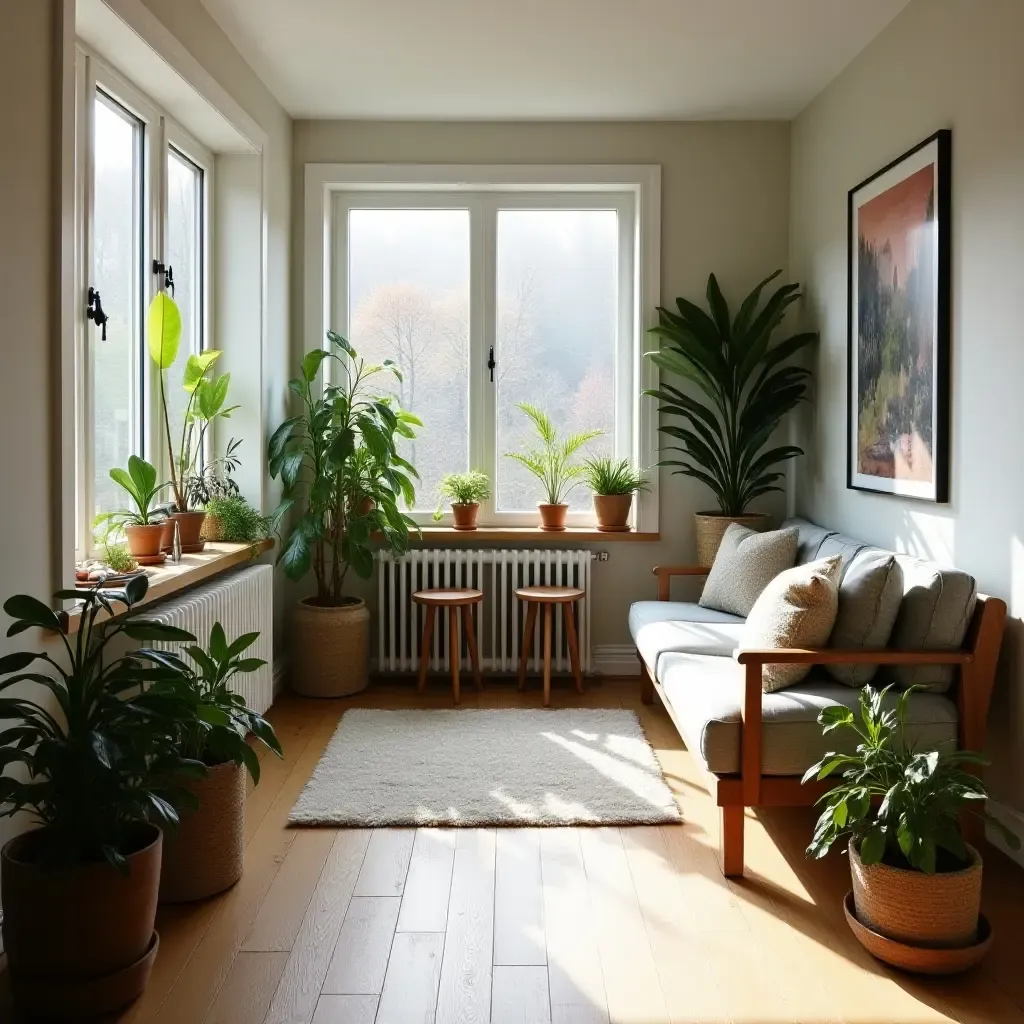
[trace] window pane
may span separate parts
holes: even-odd
[[[614,452],[614,384],[618,305],[618,227],[616,210],[499,210],[497,226],[496,401],[498,443],[496,492],[498,511],[532,511],[545,498],[541,482],[504,454],[538,445],[529,419],[515,406],[522,401],[538,407],[552,418],[562,437],[575,432],[598,429],[605,433],[584,448],[578,458]],[[587,511],[592,503],[583,487],[573,489],[568,499],[571,509]]]
[[[419,470],[416,510],[432,510],[436,504],[438,483],[444,474],[469,469],[469,210],[350,210],[348,252],[350,339],[360,356],[376,363],[389,358],[399,366],[405,380],[387,385],[403,409],[417,413],[425,424],[415,441],[401,440],[400,451]]]
[[[142,234],[141,204],[142,190],[142,124],[118,105],[98,92],[94,104],[94,182],[92,230],[93,270],[90,283],[100,294],[104,312],[108,315],[105,342],[98,326],[87,324],[91,388],[92,452],[93,499],[91,515],[123,505],[125,496],[109,477],[111,467],[125,466],[129,455],[141,449],[139,403],[140,390],[139,347],[141,338],[140,281]]]
[[[168,370],[168,404],[173,436],[179,438],[189,397],[182,386],[185,365],[190,354],[199,352],[202,348],[202,221],[203,171],[174,149],[168,149],[167,207],[165,261],[173,270],[174,290],[173,296],[179,307],[182,318],[182,335],[176,363]]]

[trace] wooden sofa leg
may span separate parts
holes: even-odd
[[[641,687],[641,701],[645,704],[653,704],[655,695],[654,684],[643,657],[638,653],[638,658],[640,665]]]
[[[727,877],[742,877],[744,869],[744,806],[725,806],[720,808],[720,857],[722,872]]]

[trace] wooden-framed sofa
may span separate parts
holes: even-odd
[[[708,567],[658,566],[653,570],[658,582],[658,602],[636,602],[629,617],[640,664],[642,701],[652,703],[657,694],[705,776],[707,787],[720,809],[720,859],[725,876],[742,875],[744,862],[744,808],[749,807],[813,805],[828,783],[801,785],[801,773],[836,743],[834,736],[823,740],[815,721],[820,708],[830,703],[855,704],[859,689],[824,677],[824,667],[830,664],[890,666],[894,669],[951,673],[948,689],[913,694],[908,717],[916,740],[937,746],[955,742],[963,749],[984,749],[986,722],[1006,616],[1006,602],[973,592],[973,579],[958,573],[971,584],[966,630],[958,645],[931,643],[927,649],[836,649],[742,650],[738,642],[742,619],[703,609],[697,604],[671,602],[670,589],[673,578],[707,576]],[[844,555],[844,569],[860,550],[869,546],[796,519],[792,524],[801,530],[799,561],[809,561],[828,548]],[[771,694],[763,694],[761,676],[765,664],[806,664],[816,667],[805,683]],[[913,591],[921,576],[909,576],[903,600],[918,600]],[[941,581],[946,570],[919,562]]]

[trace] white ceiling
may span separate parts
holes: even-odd
[[[314,118],[521,119],[703,119],[790,118],[800,111],[905,5],[905,0],[216,0],[202,2],[292,116]]]

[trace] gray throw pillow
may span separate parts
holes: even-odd
[[[797,553],[798,531],[792,528],[766,532],[758,532],[734,523],[727,527],[699,601],[702,606],[746,617],[767,584],[779,574],[794,565]]]
[[[903,597],[903,573],[894,554],[875,548],[867,547],[860,550],[850,563],[839,587],[838,615],[829,641],[830,647],[851,650],[884,648],[889,641]],[[859,688],[870,682],[878,670],[877,665],[846,663],[826,666],[830,675],[846,685]]]

